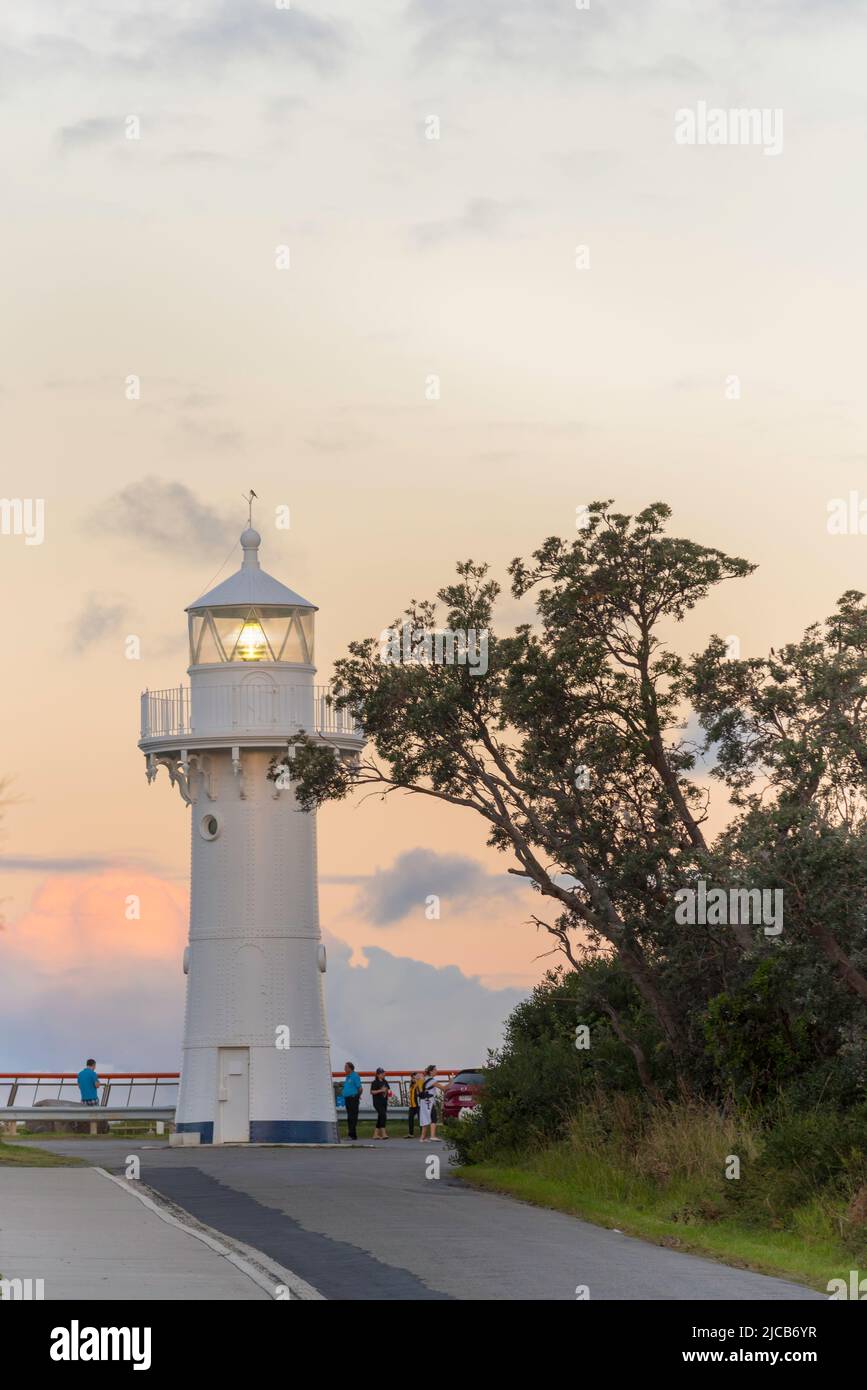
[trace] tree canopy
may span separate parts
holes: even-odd
[[[862,1028],[867,991],[864,902],[867,657],[867,612],[862,594],[845,593],[834,617],[768,658],[731,659],[724,639],[714,635],[696,656],[671,649],[677,626],[719,583],[750,576],[750,562],[668,533],[670,509],[660,501],[629,517],[597,501],[574,540],[547,538],[528,560],[514,559],[508,569],[513,597],[535,602],[535,620],[501,633],[494,625],[500,587],[484,564],[467,559],[433,601],[411,601],[392,628],[417,634],[408,659],[394,659],[373,636],[353,643],[334,668],[333,699],[354,714],[369,740],[363,757],[343,760],[330,748],[301,736],[295,753],[296,795],[306,810],[360,788],[430,797],[477,814],[488,840],[540,896],[535,919],[575,970],[604,959],[607,971],[594,976],[593,997],[648,1092],[673,1085],[686,1090],[728,1083],[725,1040],[743,990],[776,991],[773,1019],[794,1038],[792,1019],[805,1006],[817,1014],[816,1026],[798,1034],[800,1048],[826,1057],[844,1045],[847,1027]],[[733,889],[784,891],[785,927],[771,940],[756,921],[710,921],[684,926],[675,920],[675,893],[700,881]],[[485,634],[486,667],[442,659],[423,633]],[[713,843],[706,836],[710,782],[699,759],[716,758],[712,773],[731,800],[732,819]],[[685,738],[689,716],[699,717],[704,742]]]

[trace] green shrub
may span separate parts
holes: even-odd
[[[746,1218],[779,1226],[789,1225],[794,1211],[821,1198],[836,1202],[852,1197],[867,1180],[867,1108],[861,1107],[844,1113],[825,1107],[797,1113],[783,1111],[763,1136],[760,1152],[755,1160],[742,1165],[740,1180],[727,1184],[727,1195]]]
[[[708,1004],[704,1025],[707,1046],[724,1091],[753,1100],[760,1100],[778,1092],[780,1088],[810,1065],[814,1059],[810,1026],[803,1014],[794,1013],[790,1002],[786,962],[778,957],[767,957],[758,964],[749,977],[736,988],[715,997]]]

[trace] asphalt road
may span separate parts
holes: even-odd
[[[578,1286],[587,1286],[591,1300],[813,1300],[823,1296],[801,1286],[670,1250],[498,1195],[472,1190],[450,1175],[445,1146],[395,1138],[385,1143],[317,1149],[264,1147],[172,1148],[155,1142],[42,1140],[39,1147],[72,1154],[119,1174],[128,1153],[141,1156],[141,1181],[216,1231],[261,1252],[299,1276],[329,1300],[575,1300]],[[440,1178],[427,1177],[431,1154],[440,1160]],[[188,1298],[208,1297],[189,1288]]]

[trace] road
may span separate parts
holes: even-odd
[[[450,1174],[445,1146],[395,1138],[383,1143],[315,1149],[263,1147],[171,1148],[159,1142],[41,1140],[40,1147],[78,1156],[120,1174],[127,1154],[141,1157],[141,1181],[202,1223],[285,1267],[328,1299],[385,1300],[575,1300],[578,1286],[587,1286],[591,1300],[813,1300],[823,1296],[801,1286],[650,1244],[561,1214],[467,1187]],[[440,1159],[440,1178],[427,1178],[430,1154]],[[191,1285],[187,1297],[208,1297]]]

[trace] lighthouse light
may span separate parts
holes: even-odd
[[[256,661],[265,660],[269,654],[265,635],[259,622],[254,620],[245,622],[242,629],[238,640],[237,651],[238,658],[243,661]]]

